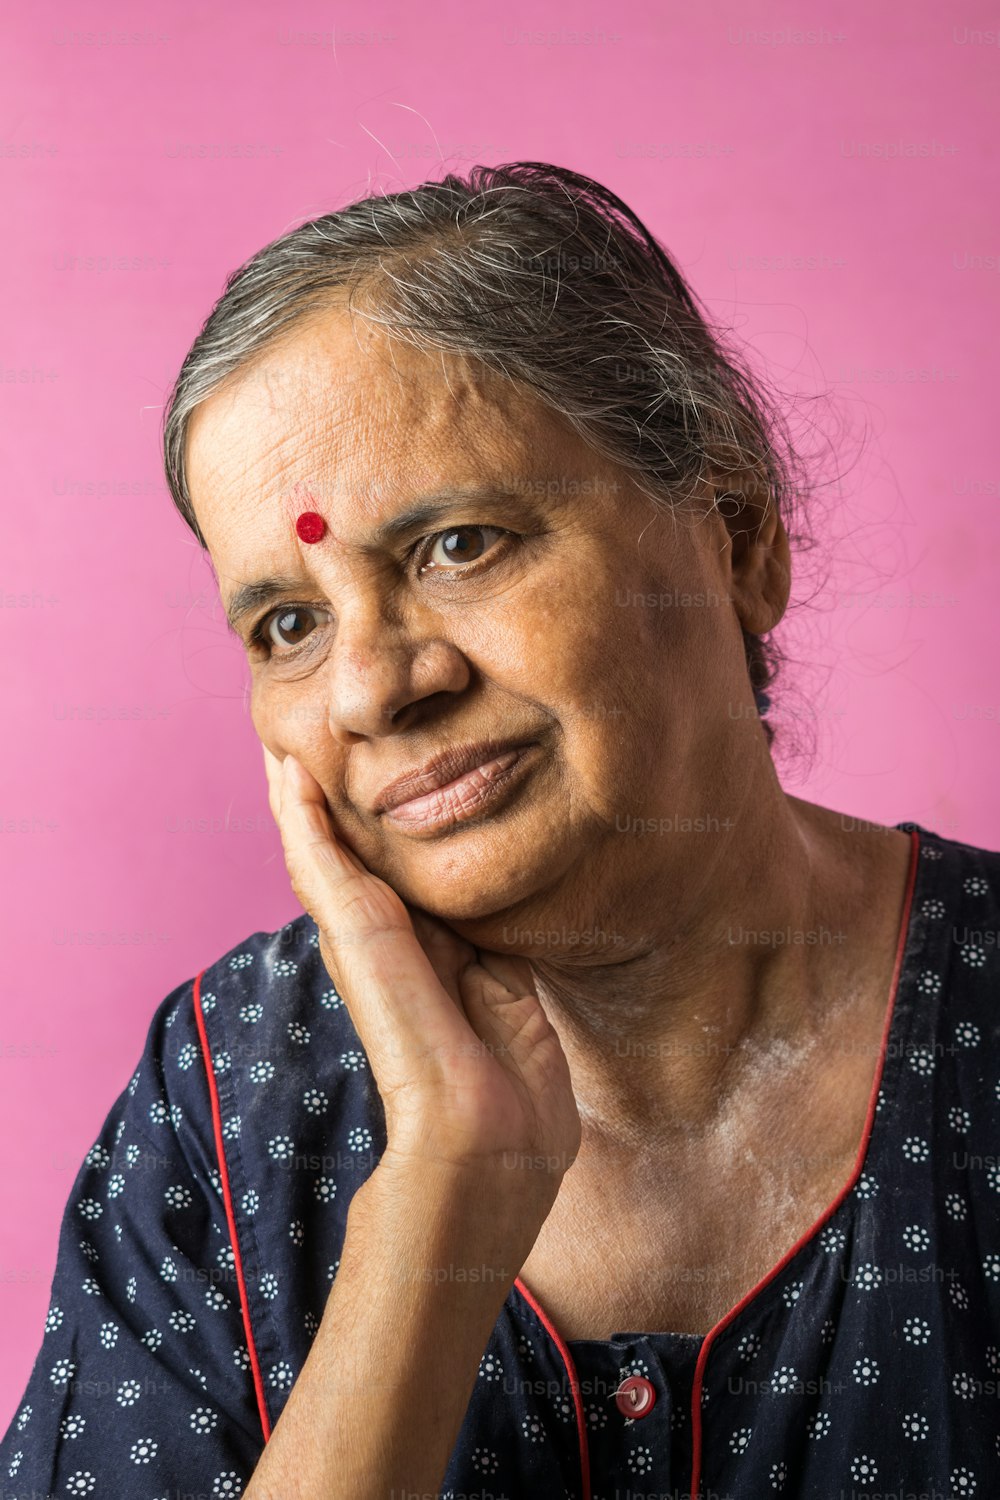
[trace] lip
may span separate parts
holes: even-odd
[[[429,791],[408,799],[385,811],[385,819],[408,837],[432,837],[462,824],[481,821],[487,813],[496,811],[499,804],[509,800],[537,760],[535,744],[526,744],[498,752],[487,752],[487,759]]]
[[[374,813],[395,813],[407,804],[450,785],[471,772],[513,752],[526,750],[530,742],[491,740],[468,745],[452,747],[439,753],[422,766],[407,772],[388,783],[378,794],[372,807]]]

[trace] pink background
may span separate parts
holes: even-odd
[[[805,665],[789,672],[782,708],[816,731],[815,757],[783,767],[789,790],[858,816],[889,823],[908,818],[972,843],[1000,847],[996,749],[1000,718],[995,658],[1000,467],[995,431],[998,275],[996,5],[814,6],[644,4],[537,6],[339,5],[333,46],[330,7],[302,0],[287,13],[256,0],[226,11],[154,3],[13,7],[6,14],[0,170],[9,231],[0,243],[6,299],[0,395],[9,439],[2,571],[6,727],[2,799],[5,976],[0,1044],[0,1323],[6,1355],[0,1383],[0,1430],[7,1428],[41,1338],[61,1212],[75,1172],[139,1057],[152,1010],[164,995],[248,934],[298,915],[268,807],[260,751],[246,710],[244,658],[223,630],[210,569],[171,506],[159,473],[158,426],[169,383],[229,270],[281,231],[377,187],[388,192],[478,161],[550,160],[593,175],[620,193],[660,237],[719,318],[733,322],[786,389],[835,394],[849,473],[815,518],[822,541],[799,585],[827,585],[794,616],[788,640]]]

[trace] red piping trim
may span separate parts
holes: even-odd
[[[809,1228],[759,1282],[713,1326],[705,1336],[697,1361],[692,1392],[692,1428],[693,1462],[689,1500],[699,1500],[701,1469],[701,1394],[705,1367],[713,1340],[759,1293],[782,1269],[832,1214],[853,1187],[862,1167],[875,1117],[878,1092],[883,1074],[888,1040],[894,1016],[918,864],[919,833],[912,828],[910,863],[887,1008],[876,1071],[871,1091],[862,1137],[850,1178],[834,1199]],[[575,1367],[568,1348],[535,1297],[518,1276],[514,1283],[541,1321],[555,1344],[567,1368],[576,1410],[583,1482],[583,1500],[591,1500],[589,1457],[584,1419]]]
[[[877,1097],[882,1077],[888,1040],[893,1019],[907,935],[918,861],[919,837],[917,830],[912,828],[910,864],[890,990],[890,997],[864,1129],[851,1177],[832,1202],[772,1269],[736,1304],[722,1317],[706,1335],[697,1360],[692,1393],[692,1426],[693,1460],[690,1500],[699,1500],[701,1472],[701,1395],[704,1371],[712,1342],[719,1333],[769,1283],[837,1208],[854,1185],[864,1161],[876,1111]]]
[[[195,1019],[199,1032],[209,1089],[216,1151],[225,1208],[234,1260],[247,1346],[254,1381],[258,1410],[265,1443],[270,1439],[271,1427],[266,1405],[263,1380],[251,1324],[249,1304],[223,1143],[221,1110],[201,1003],[200,984],[204,969],[195,977],[193,993]]]
[[[565,1365],[569,1379],[575,1407],[580,1455],[582,1490],[582,1500],[591,1500],[590,1462],[585,1421],[578,1379],[574,1362],[567,1346],[553,1324],[536,1299],[518,1276],[514,1284],[539,1318],[555,1345]]]

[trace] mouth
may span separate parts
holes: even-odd
[[[396,783],[383,793],[377,809],[388,822],[411,834],[431,834],[450,826],[473,820],[498,809],[501,802],[508,799],[529,770],[539,746],[535,742],[501,748],[473,747],[456,755],[442,757],[435,768]]]

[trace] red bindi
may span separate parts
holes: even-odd
[[[303,542],[312,543],[320,541],[326,532],[326,522],[321,515],[315,512],[304,512],[297,517],[296,524],[296,531],[298,536]]]

